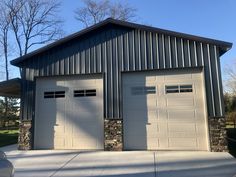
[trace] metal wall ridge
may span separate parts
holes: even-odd
[[[21,112],[22,119],[31,119],[34,111],[34,96],[35,88],[34,77],[41,77],[65,75],[68,76],[73,75],[103,73],[104,77],[104,118],[120,118],[122,115],[122,86],[121,74],[124,72],[162,70],[204,68],[208,110],[209,116],[215,117],[224,115],[223,96],[219,56],[219,49],[216,45],[204,43],[175,36],[173,36],[137,29],[117,28],[113,26],[97,34],[91,34],[88,38],[76,41],[76,40],[37,56],[34,60],[28,60],[22,69],[22,79],[24,80],[22,86],[22,114]]]

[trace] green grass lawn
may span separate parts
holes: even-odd
[[[228,140],[228,143],[229,153],[235,157],[236,159],[236,142],[234,141],[232,141]],[[227,137],[232,139],[236,140],[236,128],[231,128],[227,129]]]
[[[0,130],[0,147],[8,145],[17,143],[18,139],[18,130]]]

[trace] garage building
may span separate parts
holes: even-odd
[[[232,47],[231,43],[180,33],[142,25],[112,19],[108,19],[95,25],[53,43],[12,61],[11,64],[20,68],[21,72],[21,87],[20,91],[21,103],[21,119],[19,143],[19,149],[53,149],[108,150],[185,150],[224,151],[228,149],[225,139],[225,123],[220,61],[220,57]],[[6,91],[3,86],[0,93],[6,96]]]

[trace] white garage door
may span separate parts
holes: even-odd
[[[72,76],[68,77],[40,78],[36,80],[36,102],[35,125],[34,147],[37,149],[103,149],[103,81],[101,77],[95,76]]]
[[[203,77],[201,71],[189,71],[185,72],[181,71],[168,71],[163,72],[129,73],[123,75],[123,102],[124,134],[124,149],[146,149],[153,150],[157,149],[170,150],[208,150],[208,141],[207,126],[205,111],[205,98],[203,86]]]

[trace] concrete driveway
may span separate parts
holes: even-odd
[[[14,145],[0,149],[6,152],[8,159],[15,165],[15,177],[62,177],[78,177],[82,176],[85,177],[89,176],[96,177],[94,176],[117,177],[152,177],[233,177],[236,173],[236,159],[235,159],[227,153],[198,152],[168,151],[160,151],[156,152],[152,151],[137,151],[115,152],[84,152],[69,150],[44,150],[22,151],[16,150],[16,145]]]

